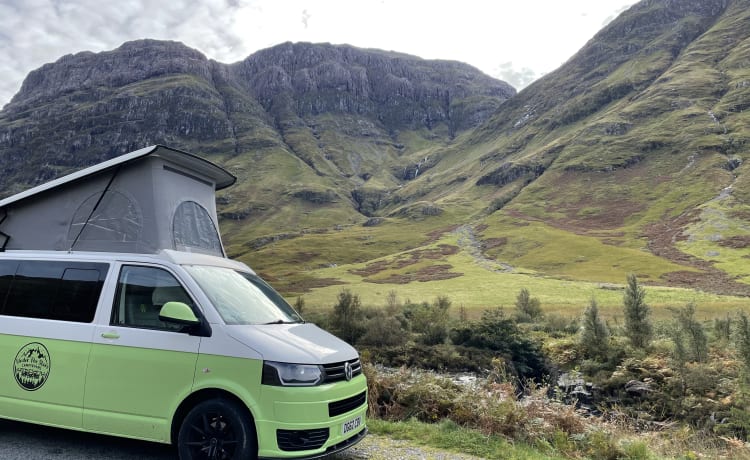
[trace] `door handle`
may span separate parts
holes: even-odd
[[[120,337],[121,336],[117,333],[113,331],[111,332],[105,332],[101,334],[101,337],[107,339],[119,339]]]

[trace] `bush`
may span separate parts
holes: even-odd
[[[646,291],[638,284],[637,277],[633,274],[629,274],[627,280],[627,285],[625,290],[624,299],[625,334],[634,348],[644,349],[649,345],[652,338],[653,330],[650,320],[650,309],[645,302]]]
[[[542,316],[542,311],[540,305],[540,301],[536,298],[532,298],[529,292],[526,288],[522,288],[518,294],[516,300],[515,305],[518,311],[518,320],[522,322],[530,322],[536,320]]]
[[[457,345],[493,351],[505,357],[517,375],[522,380],[528,378],[540,379],[548,373],[548,368],[545,358],[538,345],[526,337],[526,335],[512,319],[506,318],[501,309],[485,311],[480,321],[456,328],[451,332],[451,340]]]
[[[444,343],[448,337],[449,313],[451,302],[448,297],[440,296],[431,304],[425,302],[418,305],[407,305],[405,308],[405,314],[410,320],[412,330],[420,335],[418,340],[425,345],[435,345]]]
[[[351,344],[355,344],[361,335],[364,333],[363,318],[359,296],[344,288],[338,295],[338,299],[337,303],[334,307],[329,321],[332,332],[345,341]]]
[[[675,358],[681,366],[687,361],[703,362],[707,359],[708,353],[708,339],[702,326],[695,318],[695,306],[692,302],[684,307],[673,311],[675,322],[672,337],[675,344]]]
[[[368,319],[364,321],[364,333],[359,339],[358,343],[365,346],[380,347],[395,347],[404,345],[408,339],[408,332],[402,329],[402,323],[394,316],[387,316],[383,311],[375,311]]]
[[[606,325],[599,315],[596,299],[592,299],[583,316],[580,343],[586,357],[602,362],[606,360],[609,354],[609,348],[610,334]]]

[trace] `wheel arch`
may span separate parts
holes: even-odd
[[[213,399],[224,399],[232,402],[245,412],[254,428],[253,433],[256,438],[256,447],[257,445],[257,428],[255,425],[255,419],[253,413],[241,399],[229,391],[215,388],[205,388],[191,394],[180,403],[172,418],[170,434],[170,441],[172,445],[177,445],[177,438],[182,422],[193,407],[202,402]]]

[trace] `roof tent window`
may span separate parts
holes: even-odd
[[[139,240],[142,227],[142,221],[141,214],[133,201],[120,192],[109,190],[99,203],[100,194],[92,195],[81,204],[74,214],[68,233],[68,241],[74,241],[80,232],[79,240],[88,241],[135,242]]]
[[[223,256],[223,253],[219,236],[215,226],[207,210],[197,203],[193,201],[185,201],[179,205],[175,213],[173,221],[173,232],[175,249],[189,248],[198,249],[208,253]]]

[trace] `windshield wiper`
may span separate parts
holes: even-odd
[[[264,325],[281,324],[303,324],[306,322],[302,320],[290,321],[285,321],[281,319],[278,320],[272,321],[271,322],[263,323]]]

